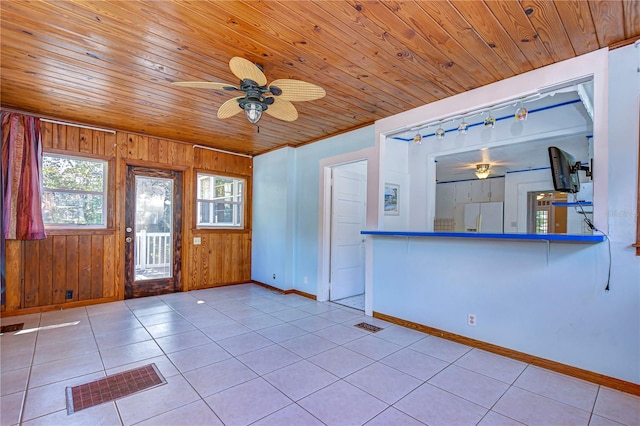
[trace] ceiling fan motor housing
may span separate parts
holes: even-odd
[[[267,102],[269,98],[265,99],[264,93],[268,92],[267,86],[259,86],[258,83],[250,79],[243,79],[240,85],[240,90],[245,91],[245,97],[238,99],[239,105],[242,109],[251,104],[258,104],[262,107],[262,111],[268,110],[268,105],[274,102]]]

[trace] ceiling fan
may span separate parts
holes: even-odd
[[[309,101],[322,98],[326,95],[325,90],[315,84],[293,79],[281,79],[275,80],[269,85],[261,67],[241,57],[233,57],[228,64],[233,74],[240,79],[240,84],[236,86],[232,84],[213,82],[187,81],[171,83],[177,86],[244,92],[244,95],[230,99],[221,105],[217,113],[218,118],[223,119],[231,117],[243,110],[249,122],[256,125],[264,112],[278,119],[286,121],[295,121],[298,117],[298,113],[291,101]]]

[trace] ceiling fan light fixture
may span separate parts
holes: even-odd
[[[477,164],[476,166],[476,170],[475,174],[478,179],[487,179],[490,173],[490,165],[488,164]]]
[[[260,102],[256,101],[249,101],[240,105],[245,112],[246,117],[250,123],[255,124],[260,120],[263,111],[266,110],[266,105]]]

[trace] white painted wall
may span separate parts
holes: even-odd
[[[411,182],[409,173],[408,160],[409,144],[403,141],[391,140],[387,144],[387,149],[384,163],[385,171],[385,183],[389,183],[399,185],[399,215],[384,215],[383,219],[384,225],[384,229],[406,229],[409,225],[410,217],[411,195]]]
[[[382,189],[386,176],[384,132],[519,96],[543,86],[589,74],[595,74],[595,110],[594,136],[596,225],[610,235],[612,256],[611,292],[604,292],[608,264],[607,243],[592,245],[552,244],[548,252],[546,243],[412,239],[380,237],[367,238],[367,293],[375,311],[384,313],[636,383],[640,382],[640,261],[631,245],[635,237],[638,147],[638,120],[628,118],[639,116],[637,81],[638,56],[632,46],[610,52],[600,51],[547,67],[376,122],[375,134],[371,127],[292,150],[294,158],[279,152],[257,157],[254,165],[253,278],[267,283],[274,263],[282,264],[292,278],[282,288],[295,288],[314,294],[317,287],[318,230],[319,164],[327,158],[371,147],[375,143],[381,158],[380,175],[370,173],[368,187],[378,191],[377,203],[368,203],[368,217],[375,221],[381,211]],[[434,212],[435,191],[428,192],[426,181],[435,182],[435,166],[427,156],[410,155],[406,155],[411,176],[412,200],[409,230],[425,230]],[[294,206],[287,219],[282,219],[283,210],[271,210],[267,194],[287,190],[287,204],[292,198]],[[472,328],[466,325],[466,313],[476,313],[478,325]],[[294,186],[290,183],[279,167],[293,173]],[[295,224],[291,234],[287,234],[289,219]],[[279,243],[271,240],[275,234],[286,241]],[[310,283],[302,285],[302,277],[308,274]],[[291,263],[286,259],[291,242]],[[383,221],[378,220],[378,228],[383,230]],[[425,182],[421,189],[416,182]],[[275,224],[277,230],[267,230]]]
[[[252,265],[252,279],[283,289],[296,289],[312,294],[317,294],[319,272],[318,261],[319,257],[320,181],[321,162],[329,158],[358,151],[374,146],[374,127],[370,126],[297,148],[285,148],[254,157]],[[377,177],[378,162],[376,158],[367,165],[370,175]],[[372,199],[376,193],[376,188],[372,188]],[[374,223],[377,218],[367,217]],[[276,279],[271,278],[276,272]]]
[[[595,88],[594,157],[596,177],[594,183],[595,225],[610,235],[612,261],[610,291],[605,292],[609,262],[607,243],[591,245],[546,243],[415,238],[374,237],[369,249],[374,311],[394,316],[631,382],[640,383],[640,262],[631,246],[635,238],[636,203],[638,163],[638,92],[634,86],[638,66],[635,48],[631,46],[610,52],[603,50],[556,64],[379,121],[375,124],[379,141],[385,132],[513,97],[538,87],[593,74]],[[433,214],[435,191],[424,187],[426,202],[411,211],[423,209],[427,216]],[[435,181],[434,165],[427,156],[425,176],[430,183]],[[434,154],[449,147],[423,143],[419,149],[429,149]],[[468,312],[476,314],[477,327],[469,327],[466,322]],[[422,160],[411,161],[419,156],[409,153],[410,164],[419,167]]]
[[[296,255],[293,244],[295,217],[295,150],[291,148],[283,148],[254,158],[252,222],[252,279],[282,289],[289,289],[292,276],[292,270]],[[275,280],[272,274],[276,274]]]

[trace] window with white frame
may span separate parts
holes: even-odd
[[[198,173],[197,178],[197,228],[242,228],[244,224],[244,191],[245,183],[244,179]]]
[[[44,154],[42,165],[43,192],[42,197],[42,212],[45,225],[55,227],[82,227],[105,228],[107,221],[107,180],[108,162],[103,160],[55,154]]]

